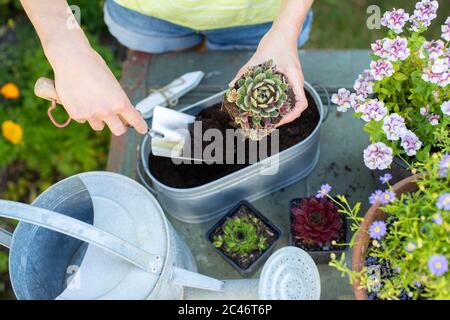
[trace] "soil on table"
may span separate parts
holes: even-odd
[[[192,188],[204,185],[242,169],[250,165],[249,141],[245,141],[245,150],[246,160],[244,164],[225,164],[208,164],[204,163],[200,164],[174,164],[170,158],[158,157],[151,154],[149,157],[149,170],[156,179],[167,186],[175,188]],[[283,151],[293,146],[306,139],[314,130],[317,126],[320,119],[320,115],[315,102],[309,92],[306,92],[309,107],[302,113],[301,117],[279,128],[279,152]],[[202,121],[202,126],[203,132],[209,129],[218,129],[226,138],[226,129],[236,129],[230,118],[225,112],[221,111],[221,104],[216,105],[202,110],[197,116],[196,121]],[[197,143],[203,144],[203,149],[212,142],[202,142],[202,137],[195,137],[191,127],[191,136],[200,140]],[[271,157],[270,137],[267,144],[267,154]],[[236,160],[236,145],[235,143],[234,157]],[[226,151],[225,142],[225,137],[223,150]],[[194,138],[191,145],[195,144]],[[226,159],[225,154],[223,159]]]
[[[302,241],[300,239],[296,239],[296,235],[293,229],[293,217],[292,208],[296,207],[300,204],[301,200],[296,200],[292,202],[290,209],[290,230],[292,238],[292,245],[293,245],[302,249],[309,252],[313,252],[344,251],[346,248],[346,246],[334,246],[330,243],[323,246],[313,245],[307,245]],[[346,219],[342,217],[342,226],[337,239],[335,240],[338,244],[347,243],[346,238]]]
[[[278,238],[280,236],[277,231],[267,224],[261,219],[262,224],[262,228],[258,230],[258,236],[264,236],[266,239],[266,249],[262,251],[256,250],[245,256],[235,253],[231,252],[227,252],[223,247],[218,248],[222,253],[238,265],[242,269],[246,270],[262,255],[263,255],[265,251],[269,250],[272,245]],[[250,208],[242,204],[234,213],[226,218],[238,217],[242,217],[247,216],[259,218]],[[227,220],[224,220],[222,224],[213,231],[209,236],[209,240],[214,243],[214,237],[219,236],[223,236],[224,233],[222,228],[224,223]]]

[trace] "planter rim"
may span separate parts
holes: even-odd
[[[243,276],[247,276],[253,274],[259,267],[262,262],[270,255],[274,248],[277,242],[279,241],[283,234],[282,230],[280,229],[251,204],[247,201],[244,200],[239,202],[230,210],[216,223],[206,232],[205,237],[207,241],[213,245],[214,250],[221,256],[236,270]],[[227,218],[232,216],[242,206],[246,206],[252,211],[253,215],[260,219],[264,223],[270,227],[277,235],[277,237],[273,243],[250,265],[245,269],[241,267],[223,252],[214,246],[210,238],[212,233],[220,226],[225,222]]]
[[[380,204],[371,206],[365,215],[359,229],[356,234],[355,243],[352,249],[352,271],[357,272],[361,271],[365,264],[365,254],[369,244],[370,238],[368,232],[371,224],[376,220],[386,220],[386,215],[380,208]],[[417,190],[416,181],[420,178],[420,174],[416,174],[400,181],[393,186],[393,191],[398,195],[405,193],[413,192]],[[353,285],[353,289],[356,300],[368,300],[368,296],[366,290],[360,287],[359,283],[357,280]]]

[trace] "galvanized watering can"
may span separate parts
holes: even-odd
[[[311,258],[299,248],[288,247],[277,251],[264,266],[260,280],[238,280],[222,281],[198,274],[193,256],[167,220],[157,201],[145,188],[129,178],[116,174],[104,172],[91,172],[73,176],[54,185],[43,193],[30,205],[0,199],[0,216],[21,220],[12,236],[0,228],[0,244],[10,248],[9,268],[12,285],[18,299],[201,299],[318,299],[320,295],[320,283],[317,269]]]

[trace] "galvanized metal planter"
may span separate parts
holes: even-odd
[[[238,201],[245,200],[251,202],[299,181],[309,175],[315,167],[319,159],[319,144],[320,128],[327,115],[319,95],[311,84],[305,83],[305,88],[312,96],[318,109],[320,116],[318,125],[308,138],[280,153],[217,180],[198,187],[182,189],[169,187],[156,179],[149,170],[148,159],[151,152],[151,138],[145,137],[140,147],[140,157],[137,170],[140,181],[155,195],[165,211],[180,221],[191,223],[204,223],[218,218],[235,206]],[[225,92],[221,92],[213,96],[181,110],[186,113],[196,115],[202,110],[221,102]],[[278,165],[278,170],[276,174],[266,174],[276,169]]]
[[[279,240],[283,232],[277,227],[269,220],[259,211],[247,201],[241,201],[221,219],[207,232],[205,236],[208,241],[212,243],[211,235],[216,229],[225,223],[226,219],[234,215],[237,210],[242,206],[245,206],[251,210],[254,216],[258,218],[262,221],[274,231],[277,235],[276,239],[258,258],[248,267],[244,269],[237,264],[223,252],[217,248],[214,249],[235,269],[243,276],[249,276],[253,274],[267,259],[273,251],[276,244]]]
[[[330,256],[333,252],[335,254],[337,259],[339,259],[344,251],[346,250],[347,246],[339,246],[329,250],[310,250],[303,248],[300,249],[304,250],[311,256],[315,263],[320,264],[327,264],[331,261]],[[299,202],[303,199],[299,198],[298,199],[294,199],[290,201],[289,210],[289,245],[296,247],[293,235],[292,228],[292,223],[293,219],[292,214],[292,208],[294,204]],[[343,231],[344,233],[343,237],[345,243],[347,236],[347,220],[345,216],[343,216]]]

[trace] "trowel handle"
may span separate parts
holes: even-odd
[[[114,235],[99,229],[89,224],[62,214],[34,206],[16,202],[4,200],[0,200],[0,216],[18,220],[43,227],[72,237],[96,246],[124,259],[145,271],[155,274],[160,274],[163,264],[163,260],[161,256],[149,253]],[[9,247],[11,240],[10,234],[6,233],[2,230],[0,234],[0,243]]]
[[[54,81],[45,77],[41,77],[35,82],[34,92],[36,96],[47,100],[51,101],[51,104],[47,111],[48,116],[54,125],[59,128],[63,128],[67,126],[71,121],[70,115],[64,123],[60,123],[54,118],[52,113],[55,108],[56,110],[56,104],[62,104],[57,93]]]

